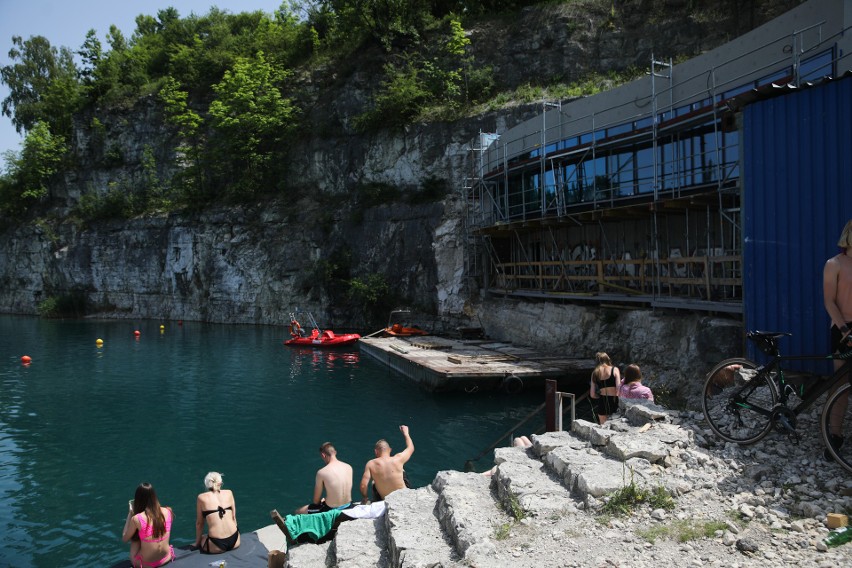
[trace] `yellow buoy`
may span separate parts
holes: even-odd
[[[96,341],[96,345],[99,347],[101,347],[103,344],[104,343],[102,339],[98,338]]]

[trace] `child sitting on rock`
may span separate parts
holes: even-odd
[[[646,399],[654,402],[653,392],[649,388],[641,384],[642,374],[639,366],[635,364],[631,364],[625,369],[624,380],[619,389],[618,394],[619,397],[629,399]]]

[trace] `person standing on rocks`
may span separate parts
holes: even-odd
[[[640,367],[635,364],[630,364],[625,370],[624,381],[618,391],[619,397],[629,399],[645,399],[654,402],[654,397],[650,388],[641,383],[642,375]]]
[[[599,352],[595,354],[596,366],[591,376],[590,390],[589,395],[592,400],[592,404],[600,424],[604,424],[610,416],[618,410],[619,402],[618,394],[621,383],[620,371],[612,363],[608,354],[604,352]]]
[[[836,354],[852,347],[852,339],[849,334],[852,329],[852,218],[844,226],[837,245],[842,249],[840,253],[829,259],[825,264],[823,274],[823,286],[824,306],[831,320],[830,332],[832,353]],[[837,449],[843,444],[843,419],[848,401],[835,405],[830,420],[830,444]],[[841,360],[834,360],[835,372],[845,363]],[[825,459],[831,461],[832,457],[826,448],[824,452]]]
[[[406,448],[395,455],[391,455],[392,450],[387,441],[382,439],[377,442],[374,448],[375,458],[367,462],[360,485],[360,489],[362,496],[362,504],[369,503],[368,490],[371,479],[373,483],[373,500],[378,502],[382,500],[395,490],[409,487],[404,470],[404,465],[410,458],[414,451],[414,445],[409,433],[409,427],[402,424],[399,428],[405,438]]]
[[[316,473],[315,486],[312,503],[304,506],[297,510],[295,514],[319,513],[335,509],[346,508],[352,505],[351,493],[353,482],[353,471],[350,465],[337,459],[337,452],[331,442],[325,442],[320,447],[320,457],[327,464]],[[323,490],[327,496],[322,498]]]

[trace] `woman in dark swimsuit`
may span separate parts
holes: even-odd
[[[225,552],[240,547],[240,535],[237,527],[235,501],[232,491],[222,489],[222,476],[217,472],[210,472],[205,476],[204,483],[207,491],[197,496],[196,533],[195,546],[200,548],[203,552],[212,554]],[[206,521],[208,528],[208,534],[201,535]]]
[[[598,417],[599,424],[604,424],[610,415],[616,412],[619,406],[618,391],[621,385],[621,379],[619,369],[613,365],[609,356],[605,352],[600,352],[595,355],[596,366],[591,376],[590,393],[594,410]]]

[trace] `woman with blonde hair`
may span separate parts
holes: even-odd
[[[222,475],[217,472],[209,472],[204,479],[204,485],[208,490],[197,496],[196,533],[195,546],[201,549],[202,553],[216,554],[235,549],[240,546],[240,534],[237,526],[235,502],[232,491],[222,488]],[[208,527],[208,534],[202,534],[205,522]]]
[[[589,396],[592,400],[592,404],[600,424],[604,424],[610,415],[614,414],[618,409],[618,393],[621,383],[619,369],[613,365],[607,353],[599,352],[595,354],[596,366],[591,376]]]

